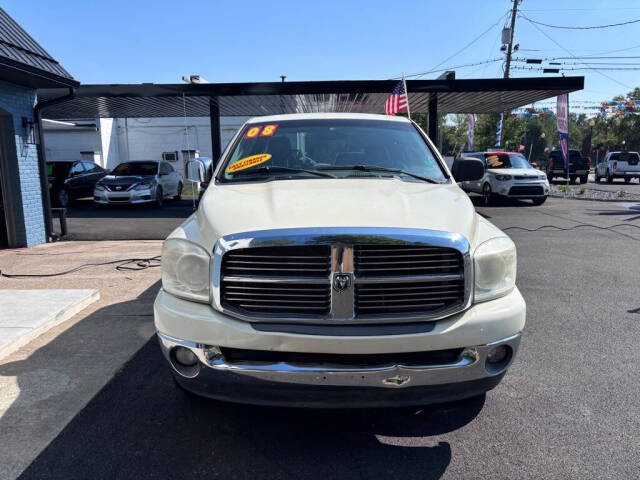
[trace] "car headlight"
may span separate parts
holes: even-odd
[[[515,286],[517,263],[516,248],[512,240],[507,237],[497,237],[482,243],[475,251],[474,255],[475,277],[474,297],[477,302],[487,301],[508,294]]]
[[[133,190],[144,190],[152,188],[150,187],[152,186],[148,183],[140,183],[134,187]]]
[[[105,187],[104,186],[100,184],[96,184],[94,187],[94,189],[100,191],[104,191],[105,189]]]
[[[511,175],[499,174],[494,176],[496,177],[495,178],[500,181],[505,181],[513,179]]]
[[[163,245],[161,262],[162,268],[162,285],[164,290],[171,294],[189,300],[206,303],[210,303],[210,270],[211,258],[208,252],[196,243],[184,239],[172,238],[165,241]]]

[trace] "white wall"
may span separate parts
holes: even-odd
[[[96,130],[81,129],[75,130],[47,130],[45,127],[45,143],[46,157],[48,161],[59,160],[74,160],[81,159],[80,151],[101,151],[100,136]]]
[[[208,117],[190,117],[186,119],[186,129],[184,118],[161,118],[97,119],[98,131],[91,131],[69,128],[58,130],[44,127],[47,160],[80,159],[80,152],[90,150],[101,153],[101,166],[112,169],[119,163],[129,160],[162,159],[162,153],[185,150],[198,150],[201,156],[211,157],[211,144],[210,123]],[[221,138],[223,150],[236,132],[249,117],[221,117]],[[174,167],[181,171],[181,161]]]

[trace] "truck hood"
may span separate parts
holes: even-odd
[[[235,233],[271,229],[317,227],[381,227],[416,228],[458,233],[464,236],[471,242],[477,227],[477,217],[473,205],[466,194],[455,184],[436,185],[423,182],[409,182],[391,178],[286,180],[257,183],[211,185],[203,196],[195,218],[203,246],[212,248],[219,237]]]

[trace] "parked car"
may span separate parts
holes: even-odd
[[[477,181],[463,182],[462,187],[464,191],[480,193],[483,195],[483,202],[488,205],[494,200],[499,197],[525,199],[531,199],[535,205],[540,205],[545,202],[549,193],[549,185],[546,174],[533,168],[522,154],[514,152],[473,152],[462,154],[466,157],[476,158],[482,161],[485,166],[485,175]]]
[[[440,402],[479,395],[498,385],[516,355],[525,321],[525,303],[516,285],[516,249],[509,237],[477,213],[469,198],[456,182],[478,180],[485,174],[481,160],[467,158],[457,159],[450,172],[433,143],[417,125],[405,118],[379,115],[326,113],[271,116],[251,119],[240,129],[221,159],[196,212],[167,237],[162,251],[162,287],[154,303],[154,320],[163,354],[179,387],[199,395],[240,402],[311,407],[344,406],[391,406]],[[192,180],[201,181],[202,168],[186,168]]]
[[[575,183],[576,179],[580,177],[580,183],[585,185],[588,181],[588,177],[591,166],[591,162],[589,158],[583,156],[579,150],[569,150],[569,170],[567,176],[567,169],[565,168],[561,150],[553,150],[549,155],[548,161],[545,169],[549,183],[556,178],[560,177],[566,179],[568,177],[571,183]]]
[[[82,160],[69,160],[67,161],[53,161],[47,162],[47,175],[48,179],[50,196],[52,203],[58,206],[67,207],[74,199],[85,197],[91,197],[95,184],[108,173],[107,171],[93,162]]]
[[[110,174],[101,179],[95,186],[94,193],[94,202],[101,204],[134,204],[154,202],[158,206],[162,206],[164,198],[172,198],[177,200],[181,198],[183,185],[181,177],[167,161],[145,160],[121,163],[112,170]]]
[[[605,178],[608,183],[612,183],[615,178],[623,178],[625,183],[629,183],[631,179],[636,178],[640,179],[640,155],[636,152],[618,151],[620,152],[609,152],[602,161],[596,165],[595,180],[600,183],[600,179]]]

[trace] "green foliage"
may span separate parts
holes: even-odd
[[[586,186],[581,186],[578,192],[578,194],[583,195],[583,194],[586,193],[586,189],[587,190]]]
[[[568,192],[570,188],[568,185],[559,185],[558,188],[563,192]]]

